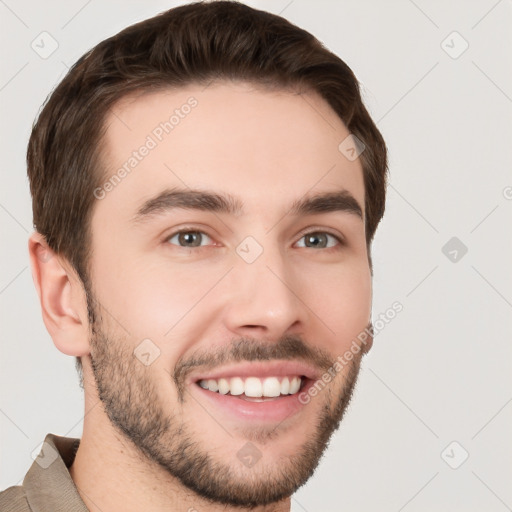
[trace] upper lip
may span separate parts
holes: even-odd
[[[304,362],[298,361],[277,361],[265,361],[251,362],[235,365],[224,366],[216,368],[210,371],[196,374],[189,379],[193,382],[197,382],[201,380],[237,377],[249,377],[253,376],[262,378],[272,376],[280,377],[289,376],[304,376],[311,379],[316,380],[319,374],[318,370]]]

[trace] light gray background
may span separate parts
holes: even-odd
[[[438,1],[332,1],[278,0],[246,2],[250,5],[280,14],[313,33],[351,66],[364,87],[364,99],[389,145],[391,174],[386,213],[374,243],[374,319],[398,300],[405,309],[379,333],[363,368],[352,405],[314,476],[292,498],[292,511],[512,511],[512,385],[512,293],[510,265],[512,261],[512,70],[512,4],[510,0]],[[32,228],[31,206],[24,157],[31,124],[45,98],[76,59],[101,40],[138,21],[183,2],[162,1],[28,1],[0,0],[2,65],[0,83],[1,120],[0,215],[2,243],[0,277],[1,346],[0,401],[0,489],[19,483],[32,462],[31,454],[48,432],[80,438],[82,430],[83,400],[72,358],[62,355],[54,346],[43,324],[29,265],[26,243]],[[45,60],[30,47],[43,30],[49,32],[60,46]],[[453,263],[441,249],[454,236],[467,246],[469,252]],[[451,32],[457,31],[470,47],[456,59],[465,42]],[[461,462],[465,450],[470,456],[457,470],[450,467]]]

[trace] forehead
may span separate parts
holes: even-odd
[[[216,83],[206,87],[195,85],[126,97],[113,107],[106,118],[107,127],[103,143],[104,180],[101,184],[104,194],[96,209],[95,216],[114,218],[118,221],[128,221],[144,202],[165,190],[175,187],[220,191],[243,200],[245,214],[282,215],[285,208],[305,194],[345,189],[354,196],[364,211],[364,185],[360,159],[351,161],[337,148],[349,135],[347,128],[325,101],[315,93],[299,94],[289,91],[268,91],[246,83]]]

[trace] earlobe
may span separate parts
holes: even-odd
[[[43,236],[39,232],[35,232],[29,237],[28,246],[33,280],[39,297],[44,323],[57,348],[65,354],[75,356],[83,356],[89,354],[89,332],[86,299],[81,281],[68,263],[50,249]]]
[[[367,336],[364,342],[363,341],[363,346],[362,348],[363,354],[367,354],[371,349],[373,345],[374,337],[374,328],[372,323],[370,319],[370,321],[368,325],[365,330]]]

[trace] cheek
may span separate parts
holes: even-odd
[[[371,276],[369,268],[363,264],[358,266],[342,267],[335,272],[328,269],[315,273],[315,277],[303,285],[302,295],[305,299],[305,302],[324,325],[326,333],[331,341],[331,345],[336,345],[336,350],[343,350],[343,347],[350,345],[351,341],[367,326],[370,318],[372,297]]]
[[[211,265],[190,265],[158,261],[150,263],[140,261],[145,265],[136,265],[132,268],[127,270],[126,280],[130,282],[129,288],[121,286],[123,293],[123,300],[131,310],[130,321],[136,330],[143,335],[147,336],[149,331],[156,337],[169,339],[176,332],[186,325],[188,320],[194,317],[194,309],[218,280],[219,272],[213,271]],[[146,329],[146,333],[141,333],[141,329]]]

